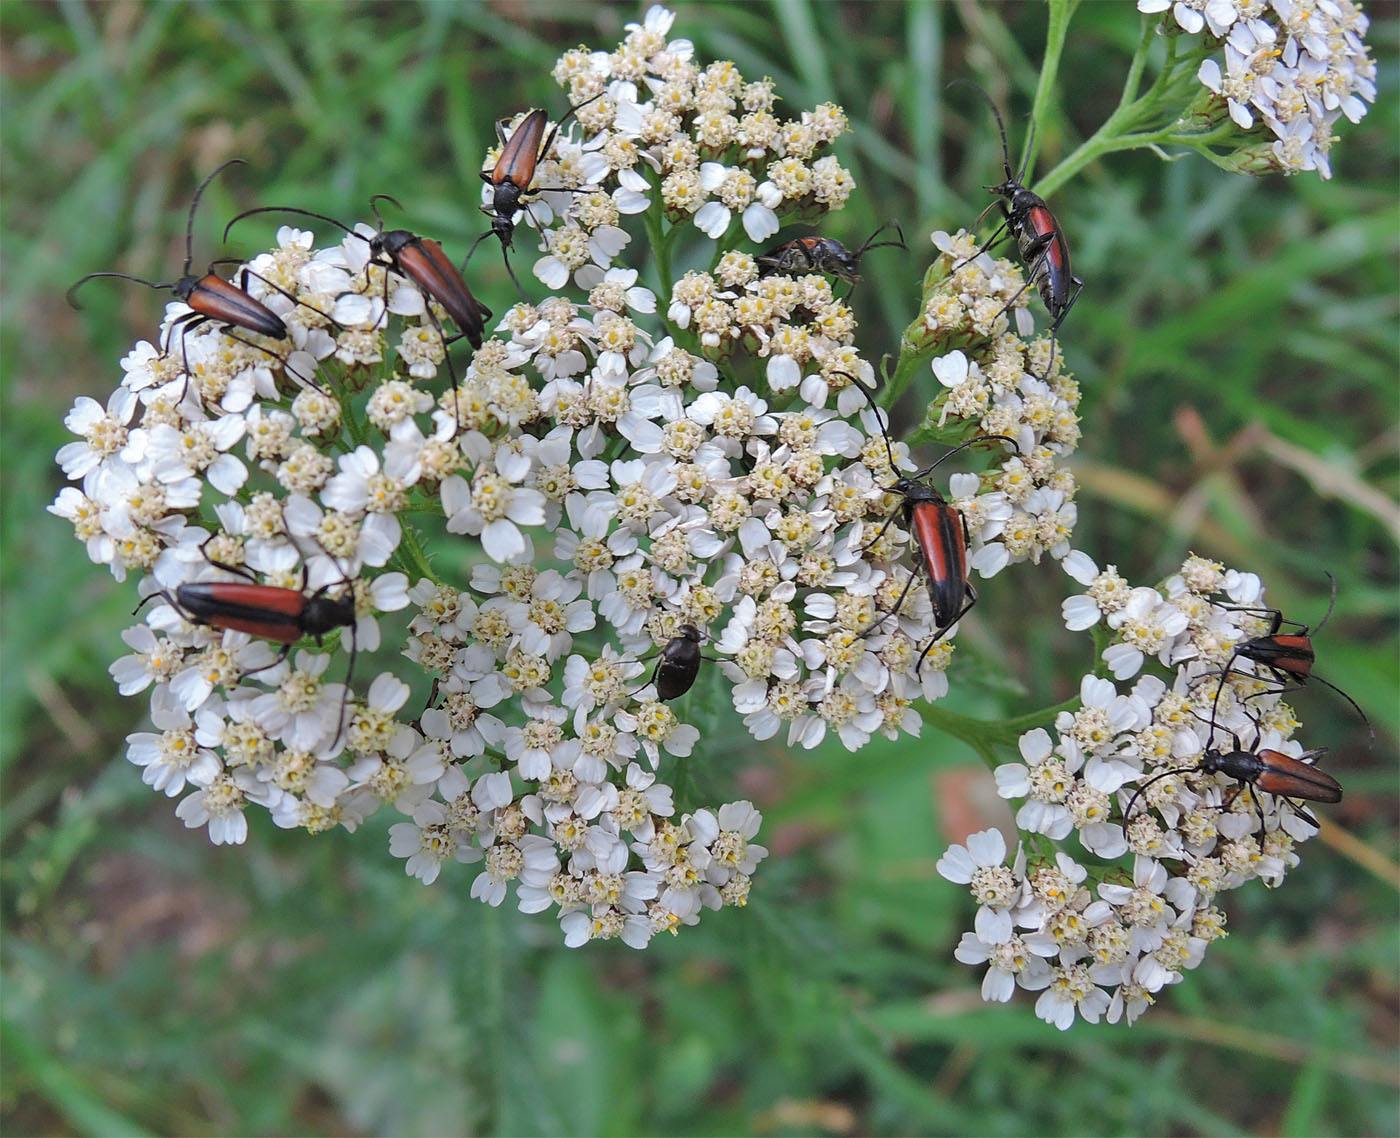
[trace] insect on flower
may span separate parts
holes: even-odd
[[[481,170],[480,177],[491,189],[491,201],[479,208],[491,218],[491,228],[474,242],[464,264],[468,261],[482,240],[493,232],[500,241],[507,270],[522,297],[524,292],[509,262],[508,250],[512,250],[516,215],[522,210],[529,212],[529,206],[521,200],[528,193],[545,191],[576,192],[576,187],[532,186],[538,164],[546,159],[560,128],[580,109],[605,95],[605,90],[573,107],[545,134],[549,119],[545,109],[531,110],[507,138],[502,120],[494,125],[503,149],[491,171]]]
[[[1213,716],[1201,763],[1192,768],[1173,768],[1154,775],[1136,788],[1124,811],[1122,823],[1125,830],[1136,802],[1152,784],[1174,775],[1189,774],[1211,775],[1222,774],[1251,788],[1256,814],[1259,820],[1258,840],[1262,851],[1266,824],[1258,797],[1259,792],[1277,796],[1308,824],[1318,827],[1317,819],[1295,800],[1299,799],[1327,803],[1339,803],[1342,798],[1342,789],[1337,780],[1314,765],[1316,759],[1327,753],[1327,748],[1319,748],[1295,757],[1271,748],[1260,748],[1262,733],[1256,720],[1256,734],[1253,749],[1244,749],[1240,739],[1233,731],[1229,732],[1235,748],[1228,751],[1212,746],[1217,725]]]
[[[97,277],[112,277],[132,281],[156,289],[169,290],[176,299],[188,305],[191,311],[173,320],[161,354],[169,350],[169,334],[179,327],[187,381],[190,369],[185,348],[185,336],[189,331],[206,323],[222,324],[230,337],[280,360],[290,373],[287,361],[267,348],[236,335],[229,329],[240,328],[277,340],[289,340],[288,328],[282,319],[247,291],[248,279],[256,278],[294,302],[306,306],[281,288],[245,267],[241,275],[241,287],[223,279],[214,271],[216,266],[239,263],[237,259],[223,258],[213,262],[202,277],[191,275],[193,226],[196,209],[207,186],[229,166],[247,164],[236,158],[224,162],[201,182],[194,193],[187,216],[186,253],[181,277],[173,282],[155,282],[120,272],[102,271],[87,274],[74,283],[67,292],[68,303],[78,310],[75,293],[86,282]],[[293,374],[319,388],[313,378]]]
[[[303,563],[301,589],[259,584],[248,570],[209,558],[210,564],[250,580],[242,581],[202,581],[178,585],[173,594],[161,588],[145,596],[136,611],[158,595],[188,622],[216,629],[241,632],[283,645],[274,661],[240,674],[238,681],[281,664],[298,641],[311,636],[319,646],[325,636],[339,628],[349,628],[350,659],[334,736],[330,745],[333,750],[343,731],[357,653],[356,623],[357,615],[353,583],[342,573],[341,581],[330,583],[306,594],[307,566]],[[344,586],[348,591],[342,597],[328,596],[330,590]]]
[[[885,490],[902,495],[903,501],[865,548],[876,543],[898,516],[903,518],[904,527],[910,530],[918,546],[915,568],[892,609],[863,632],[867,635],[897,614],[922,567],[928,579],[928,590],[935,620],[935,633],[919,655],[915,670],[917,674],[931,649],[977,602],[977,594],[968,578],[967,554],[971,539],[965,516],[924,480],[945,460],[968,447],[995,439],[1009,444],[1019,452],[1016,441],[1004,435],[984,435],[955,446],[928,467],[910,476],[900,476]],[[878,408],[866,387],[848,375],[852,383],[859,387],[873,409],[885,443],[891,468],[897,472],[893,449]]]
[[[234,224],[246,217],[263,212],[286,212],[317,219],[336,226],[351,236],[368,242],[371,261],[412,282],[429,298],[439,304],[459,328],[459,336],[447,337],[430,305],[425,305],[424,311],[440,337],[451,384],[454,392],[458,381],[448,348],[458,338],[465,337],[474,349],[481,347],[486,323],[492,316],[492,311],[473,296],[462,275],[444,252],[440,243],[402,229],[386,230],[377,206],[378,200],[387,200],[402,210],[399,201],[387,194],[376,194],[369,200],[379,228],[372,237],[364,237],[336,219],[296,207],[264,206],[248,210],[232,219],[225,230],[225,239]],[[454,396],[453,404],[458,430],[461,426],[460,409]],[[385,301],[387,310],[388,281],[385,277]]]
[[[234,217],[225,229],[225,240],[234,224],[247,217],[264,212],[292,213],[332,224],[351,236],[368,242],[373,263],[391,270],[414,284],[446,311],[473,348],[481,347],[486,320],[492,317],[492,311],[473,296],[461,274],[445,254],[440,243],[402,229],[386,230],[377,206],[378,200],[386,200],[402,210],[401,204],[389,194],[376,194],[369,200],[380,229],[371,237],[365,238],[340,221],[321,214],[295,207],[263,206],[248,210]],[[436,316],[428,309],[428,317],[437,326]],[[444,336],[444,346],[456,339]]]
[[[1025,186],[1024,178],[1028,170],[1034,139],[1034,129],[1027,140],[1025,161],[1019,174],[1013,172],[1004,124],[996,104],[982,88],[967,80],[956,80],[955,84],[970,86],[986,101],[997,121],[1003,150],[1005,179],[1003,183],[984,187],[998,197],[980,214],[972,229],[976,227],[993,207],[1000,206],[1003,222],[979,253],[989,248],[1006,232],[1017,241],[1020,256],[1027,272],[1027,282],[1003,309],[1009,308],[1026,288],[1036,285],[1050,317],[1051,350],[1050,357],[1053,365],[1055,336],[1083,287],[1083,281],[1072,273],[1068,246],[1063,231],[1043,199]]]
[[[756,258],[762,275],[789,274],[808,272],[824,273],[853,284],[860,282],[859,263],[865,253],[874,248],[896,246],[907,250],[902,231],[897,221],[891,220],[875,231],[859,249],[851,252],[835,239],[816,235],[799,238],[777,246]],[[900,236],[895,240],[876,242],[875,238],[892,226]]]
[[[1331,599],[1326,613],[1315,629],[1286,618],[1277,609],[1241,606],[1219,606],[1229,610],[1269,617],[1269,631],[1263,635],[1248,639],[1236,645],[1229,660],[1220,674],[1220,682],[1212,707],[1213,715],[1226,681],[1230,675],[1249,675],[1235,668],[1236,661],[1242,658],[1252,661],[1270,674],[1278,686],[1269,690],[1277,691],[1304,687],[1309,679],[1313,679],[1341,695],[1353,708],[1370,729],[1370,722],[1362,709],[1350,695],[1324,678],[1313,673],[1315,658],[1311,635],[1325,627],[1334,609],[1337,591],[1335,578],[1327,572],[1331,588]],[[1288,626],[1293,631],[1283,632],[1284,626]]]
[[[652,676],[652,683],[656,686],[659,700],[666,701],[677,699],[690,690],[698,675],[702,658],[700,646],[703,642],[703,635],[696,626],[687,624],[680,627],[678,634],[670,639],[663,648]]]

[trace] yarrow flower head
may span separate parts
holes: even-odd
[[[1228,152],[1220,162],[1232,169],[1249,173],[1317,171],[1323,178],[1331,178],[1329,152],[1336,139],[1331,129],[1340,117],[1357,124],[1376,98],[1376,69],[1364,42],[1370,21],[1355,0],[1321,0],[1315,3],[1251,0],[1137,0],[1140,12],[1158,14],[1189,35],[1205,34],[1196,78],[1206,89],[1192,111],[1191,120],[1207,131],[1230,119],[1238,130],[1227,141],[1211,140],[1212,149]]]
[[[1121,683],[1148,666],[1127,691],[1095,675],[1083,678],[1079,711],[1058,713],[1053,733],[1037,727],[1020,738],[1022,761],[995,770],[1000,795],[1023,801],[1016,818],[1019,829],[1059,843],[1073,834],[1101,868],[1067,873],[1065,853],[1053,864],[1022,851],[1006,866],[1001,838],[974,835],[966,849],[983,851],[971,873],[961,846],[952,847],[938,868],[955,883],[997,880],[998,921],[985,919],[985,903],[958,953],[961,961],[989,965],[984,998],[1008,1000],[1015,986],[1043,992],[1036,1006],[1037,1015],[1065,1029],[1077,1018],[1132,1021],[1153,1003],[1156,993],[1199,964],[1209,942],[1224,935],[1224,915],[1215,905],[1220,894],[1257,878],[1274,887],[1299,860],[1296,847],[1318,831],[1311,812],[1252,783],[1259,755],[1277,754],[1281,763],[1312,762],[1321,752],[1306,752],[1290,737],[1298,725],[1269,669],[1235,650],[1271,628],[1259,578],[1192,556],[1161,587],[1132,589],[1110,569],[1103,573],[1079,553],[1063,563],[1091,592],[1065,603],[1066,624],[1076,631],[1102,620],[1117,631],[1102,656]]]
[[[515,247],[537,246],[533,276],[555,294],[510,308],[465,363],[444,332],[454,322],[430,279],[413,276],[374,229],[358,225],[327,247],[289,225],[239,280],[286,325],[285,341],[255,337],[172,304],[158,338],[133,350],[108,400],[79,399],[59,461],[73,482],[50,507],[118,579],[135,572],[150,603],[111,672],[124,693],[148,692],[158,735],[133,735],[128,752],[154,789],[183,797],[178,815],[222,843],[246,841],[250,810],[314,833],[395,809],[389,849],[425,884],[472,866],[474,897],[556,915],[567,944],[616,937],[640,947],[657,931],[695,923],[703,909],[743,904],[765,849],[754,841],[761,815],[746,803],[679,804],[666,780],[704,744],[673,684],[652,674],[658,654],[700,691],[721,690],[752,736],[810,748],[831,734],[849,749],[922,727],[914,701],[946,694],[956,618],[935,612],[890,490],[914,465],[872,408],[875,371],[857,349],[857,321],[819,266],[760,264],[763,246],[783,224],[813,222],[846,203],[855,182],[829,151],[848,121],[832,103],[782,116],[771,80],[748,80],[729,62],[702,64],[657,7],[611,52],[567,51],[554,70],[578,120],[550,137],[516,215]],[[999,434],[999,471],[952,476],[950,501],[967,521],[973,566],[985,575],[1061,547],[1073,523],[1072,486],[1056,463],[1073,449],[1073,382],[1061,375],[1046,385],[1015,369],[1023,354],[966,340],[968,365],[986,398],[934,404],[943,440]],[[653,293],[621,258],[642,231],[638,213],[696,249],[692,269]],[[380,648],[399,648],[418,682],[368,664]],[[1000,265],[993,288],[1012,296],[1020,271]]]

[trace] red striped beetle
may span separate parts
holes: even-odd
[[[241,328],[277,340],[290,339],[284,320],[247,292],[248,278],[258,276],[246,267],[242,272],[242,288],[224,279],[213,270],[219,265],[240,263],[235,259],[226,258],[213,261],[204,276],[192,276],[193,220],[200,200],[207,186],[229,166],[247,164],[237,157],[221,164],[200,183],[193,196],[187,217],[186,254],[180,279],[172,282],[155,282],[117,271],[100,271],[87,274],[70,286],[66,297],[71,307],[80,308],[74,295],[85,282],[98,277],[110,277],[132,281],[159,290],[169,290],[176,299],[188,305],[191,311],[176,318],[168,331],[162,353],[169,351],[169,336],[179,327],[183,353],[185,333],[206,323],[225,325],[225,334],[242,343],[280,359],[268,349],[236,335],[229,328]],[[295,303],[302,303],[271,282],[258,278]],[[187,355],[184,361],[188,384],[189,366]]]
[[[309,636],[320,646],[324,637],[339,628],[349,628],[350,657],[335,734],[330,743],[332,750],[342,735],[357,653],[356,623],[358,618],[353,583],[347,578],[324,585],[308,595],[305,591],[307,567],[303,564],[301,589],[259,584],[255,580],[190,582],[177,586],[173,594],[162,588],[147,595],[137,607],[137,612],[154,597],[160,596],[187,622],[219,630],[230,630],[279,643],[283,647],[274,662],[243,672],[235,682],[276,666],[286,660],[294,644]],[[251,578],[249,570],[210,559],[210,563],[231,573]],[[342,585],[350,587],[344,597],[328,597],[327,592]]]
[[[1315,629],[1310,630],[1307,625],[1285,618],[1279,610],[1265,607],[1219,606],[1228,610],[1267,616],[1270,621],[1269,631],[1264,635],[1244,640],[1235,646],[1229,660],[1220,674],[1220,681],[1213,705],[1213,714],[1227,678],[1232,674],[1248,675],[1233,666],[1239,658],[1251,660],[1271,674],[1278,687],[1271,690],[1282,691],[1292,687],[1301,688],[1312,679],[1336,692],[1349,703],[1375,735],[1367,716],[1353,698],[1340,688],[1313,672],[1315,657],[1311,636],[1326,625],[1334,609],[1337,591],[1335,577],[1326,572],[1332,589],[1328,610]],[[1288,626],[1295,631],[1283,633],[1284,626]]]
[[[986,251],[1005,231],[1017,241],[1020,257],[1027,273],[1027,282],[1003,310],[1009,308],[1025,289],[1035,283],[1050,317],[1051,351],[1050,360],[1053,367],[1055,338],[1059,329],[1083,287],[1083,281],[1072,273],[1068,246],[1063,231],[1043,199],[1024,185],[1024,178],[1029,169],[1034,137],[1033,129],[1027,143],[1026,160],[1019,174],[1013,172],[1004,124],[995,103],[984,89],[969,81],[960,79],[953,82],[971,87],[987,102],[997,122],[1003,150],[1005,179],[1001,184],[984,187],[997,197],[976,220],[974,230],[992,207],[1000,206],[1003,217],[1001,225],[979,252]]]
[[[1319,748],[1295,757],[1271,748],[1259,748],[1262,736],[1257,723],[1254,749],[1246,751],[1236,733],[1229,731],[1235,750],[1226,751],[1212,746],[1217,723],[1212,716],[1209,734],[1201,762],[1194,767],[1166,770],[1151,777],[1137,787],[1124,810],[1122,823],[1125,832],[1136,802],[1152,784],[1171,776],[1196,773],[1204,775],[1223,774],[1251,788],[1260,825],[1258,835],[1261,852],[1263,847],[1265,822],[1257,794],[1261,792],[1276,795],[1308,824],[1318,827],[1317,819],[1295,799],[1335,804],[1342,800],[1342,788],[1335,778],[1315,766],[1311,761],[1327,753],[1327,748]]]
[[[935,633],[916,661],[916,675],[920,670],[924,659],[941,638],[976,604],[978,597],[968,577],[967,554],[971,539],[964,515],[931,486],[922,481],[945,460],[967,447],[993,440],[1008,443],[1020,453],[1016,440],[1000,435],[980,436],[954,447],[928,467],[910,476],[898,476],[892,445],[872,395],[856,378],[846,375],[864,394],[873,409],[886,447],[891,469],[896,472],[896,482],[885,490],[902,495],[903,502],[865,547],[871,547],[900,515],[916,542],[915,567],[893,607],[861,634],[867,635],[897,613],[922,568],[928,579],[928,590],[934,616]]]
[[[874,248],[896,246],[907,250],[902,231],[897,221],[891,220],[876,230],[858,250],[850,251],[835,239],[815,235],[795,239],[771,249],[756,259],[763,276],[781,273],[788,274],[807,272],[825,273],[854,285],[860,281],[859,263],[864,254]],[[898,240],[877,242],[875,238],[892,225],[899,234]]]
[[[521,199],[528,193],[545,191],[576,192],[574,187],[532,187],[537,165],[547,157],[560,128],[583,107],[604,96],[605,90],[574,106],[545,134],[549,119],[547,111],[540,109],[531,110],[507,138],[501,120],[494,125],[503,149],[491,171],[481,170],[480,177],[491,189],[491,202],[478,207],[491,218],[491,228],[474,242],[467,256],[467,262],[482,240],[494,232],[500,241],[506,268],[522,297],[524,292],[509,262],[508,250],[513,250],[513,234],[518,212],[530,209]]]

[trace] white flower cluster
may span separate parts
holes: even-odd
[[[698,67],[688,41],[666,39],[673,16],[654,8],[614,53],[567,52],[555,72],[577,107],[583,141],[560,135],[536,176],[551,189],[520,216],[540,228],[539,281],[587,293],[514,306],[464,368],[448,359],[440,309],[363,225],[329,249],[290,226],[251,264],[246,288],[286,323],[286,341],[264,340],[213,321],[185,328],[186,304],[170,304],[158,344],[137,344],[107,405],[81,398],[66,422],[79,438],[58,454],[71,486],[51,506],[119,580],[134,570],[151,605],[112,671],[124,695],[150,690],[154,731],[131,736],[128,754],[154,788],[183,799],[176,813],[220,843],[246,840],[248,807],[264,808],[281,827],[352,829],[386,803],[408,818],[390,829],[391,850],[425,883],[450,863],[482,862],[471,893],[485,902],[556,914],[568,944],[615,936],[634,946],[722,905],[742,905],[759,860],[758,813],[744,801],[679,814],[662,767],[690,757],[701,737],[647,680],[648,662],[692,629],[703,643],[702,686],[723,684],[750,734],[812,748],[831,731],[849,748],[921,727],[913,701],[945,694],[954,627],[937,628],[926,588],[904,591],[916,566],[890,485],[913,465],[904,446],[887,442],[859,384],[875,375],[854,347],[856,321],[822,275],[762,274],[753,252],[725,246],[737,219],[752,241],[843,204],[852,179],[823,149],[846,128],[834,105],[778,121],[771,82],[747,83],[730,62]],[[950,501],[968,521],[973,566],[987,576],[1012,562],[1068,550],[1072,486],[1056,464],[1078,441],[1073,381],[1024,375],[1030,355],[1000,320],[996,345],[967,340],[959,377],[938,363],[950,434],[1009,435],[1020,452],[988,475],[954,474]],[[647,210],[656,229],[695,241],[713,272],[688,272],[674,283],[660,330],[655,295],[613,259],[632,240],[621,220]],[[351,660],[397,641],[422,674],[414,686],[386,671],[364,684],[328,681],[331,653],[348,648]],[[954,275],[964,301],[986,318],[975,276],[1014,296],[1020,272],[984,256]],[[434,568],[461,534],[472,540],[465,582]],[[375,614],[404,611],[409,626],[384,633]],[[425,387],[446,371],[452,382],[436,399]]]
[[[1015,819],[1020,831],[1057,844],[1073,834],[1099,865],[1131,857],[1131,863],[1089,874],[1068,855],[1037,844],[1032,856],[1020,851],[1009,867],[1001,834],[990,830],[950,849],[939,865],[944,877],[970,886],[980,905],[973,932],[965,934],[956,955],[964,963],[989,965],[982,988],[985,1000],[1007,1001],[1017,986],[1040,992],[1038,1016],[1066,1029],[1076,1018],[1132,1021],[1153,1002],[1155,993],[1198,965],[1209,942],[1224,935],[1224,916],[1213,904],[1219,894],[1257,878],[1275,887],[1298,859],[1293,846],[1316,833],[1315,821],[1289,802],[1202,767],[1211,754],[1274,752],[1290,760],[1311,759],[1290,736],[1298,725],[1274,677],[1234,651],[1244,641],[1272,633],[1259,579],[1193,556],[1161,588],[1131,587],[1110,567],[1102,573],[1085,555],[1074,551],[1061,564],[1089,591],[1064,602],[1066,626],[1080,631],[1103,621],[1115,634],[1102,659],[1118,681],[1129,680],[1153,662],[1171,678],[1142,674],[1125,694],[1111,680],[1084,676],[1079,711],[1059,713],[1052,733],[1036,728],[1020,738],[1021,763],[1003,765],[995,771],[1000,796],[1024,801]]]
[[[978,435],[1013,437],[1018,448],[991,477],[986,492],[964,509],[982,544],[969,563],[984,577],[991,577],[1012,562],[1038,562],[1045,551],[1058,560],[1068,554],[1077,516],[1075,479],[1065,461],[1077,448],[1080,438],[1078,383],[1061,369],[1058,351],[1051,359],[1053,339],[1042,335],[1027,343],[1009,330],[1008,305],[1023,332],[1030,325],[1026,307],[1033,291],[1024,287],[1021,272],[1012,261],[992,258],[965,231],[952,235],[939,231],[931,237],[939,255],[932,271],[933,284],[920,319],[905,335],[912,342],[938,353],[930,366],[942,390],[931,400],[924,423],[928,431],[940,430],[949,422],[976,422]],[[955,496],[965,475],[954,475],[951,481]]]
[[[1198,80],[1227,104],[1229,116],[1241,130],[1249,131],[1261,120],[1274,139],[1267,148],[1266,165],[1286,173],[1317,170],[1324,179],[1332,176],[1328,154],[1334,139],[1331,128],[1341,116],[1358,123],[1376,97],[1376,69],[1363,41],[1370,21],[1355,0],[1199,0],[1138,0],[1138,10],[1153,15],[1171,10],[1172,18],[1183,31],[1194,35],[1205,29],[1224,45],[1223,60],[1208,57],[1199,65]]]

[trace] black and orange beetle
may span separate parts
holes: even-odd
[[[970,86],[987,102],[997,122],[1003,150],[1005,181],[985,188],[997,197],[974,223],[974,230],[990,209],[999,205],[1004,219],[983,250],[995,243],[1004,231],[1016,240],[1021,260],[1027,272],[1027,280],[1021,291],[1035,284],[1050,317],[1051,363],[1053,367],[1055,338],[1060,327],[1082,290],[1084,282],[1072,273],[1068,245],[1061,227],[1043,199],[1025,186],[1024,179],[1029,167],[1033,132],[1027,146],[1026,162],[1019,174],[1013,172],[1004,124],[996,104],[983,88],[967,80],[956,80],[955,84]],[[1019,291],[1005,307],[1009,308],[1019,296]]]
[[[180,278],[172,282],[156,282],[115,271],[100,271],[87,274],[74,283],[67,292],[68,302],[77,310],[76,292],[86,281],[101,277],[110,277],[132,281],[159,290],[169,290],[176,299],[188,305],[191,311],[172,321],[162,352],[169,351],[169,335],[180,329],[183,352],[185,333],[206,323],[223,324],[228,335],[242,343],[280,359],[267,348],[243,339],[227,329],[241,328],[275,340],[288,340],[288,328],[279,316],[246,291],[248,278],[257,275],[244,268],[241,288],[219,276],[214,270],[215,266],[238,263],[236,259],[221,259],[212,263],[205,275],[195,276],[191,273],[194,216],[201,197],[210,183],[229,166],[247,164],[236,158],[224,162],[201,182],[194,193],[187,217],[186,256]],[[274,284],[264,281],[270,287],[297,303],[301,303]],[[185,369],[188,375],[189,367],[186,356]]]
[[[303,564],[303,589],[260,584],[253,581],[204,581],[181,584],[172,593],[161,588],[145,596],[136,611],[158,595],[188,622],[214,629],[236,631],[283,645],[275,661],[240,674],[239,680],[274,667],[286,660],[294,644],[310,636],[319,646],[325,636],[339,628],[349,628],[350,656],[336,732],[330,743],[332,749],[342,734],[357,654],[356,605],[353,583],[346,579],[324,585],[309,594],[305,592],[306,568]],[[251,578],[246,569],[211,560],[211,564],[232,573]],[[342,597],[329,596],[330,589],[346,586],[349,591]]]
[[[1337,591],[1335,579],[1330,573],[1326,573],[1331,585],[1331,596],[1326,614],[1314,629],[1305,624],[1284,617],[1279,609],[1242,606],[1219,606],[1229,610],[1269,617],[1270,625],[1267,633],[1243,641],[1235,645],[1230,658],[1220,674],[1220,684],[1214,701],[1217,705],[1226,680],[1232,674],[1246,674],[1235,668],[1236,660],[1248,659],[1270,674],[1279,691],[1303,687],[1311,679],[1331,689],[1347,701],[1370,729],[1370,721],[1356,701],[1345,691],[1313,672],[1315,653],[1311,637],[1326,625],[1334,609]]]
[[[864,254],[874,248],[896,246],[907,250],[902,231],[897,221],[890,220],[876,230],[858,250],[850,251],[836,239],[814,235],[795,239],[775,247],[755,259],[762,275],[808,273],[823,273],[853,284],[860,282],[859,263]],[[893,225],[899,235],[896,240],[876,242],[875,238]]]
[[[410,281],[441,306],[474,349],[482,346],[485,321],[492,317],[492,311],[474,297],[461,274],[437,242],[402,229],[386,230],[377,206],[379,200],[389,201],[401,209],[400,203],[388,194],[376,194],[369,200],[379,228],[373,236],[365,237],[334,218],[297,207],[263,206],[248,210],[234,217],[225,229],[225,240],[234,224],[251,215],[267,212],[290,213],[326,222],[368,243],[372,262],[390,270]],[[429,309],[428,316],[436,323],[436,318]]]
[[[848,375],[870,403],[881,431],[892,471],[897,475],[895,483],[885,489],[901,496],[903,501],[865,548],[872,546],[901,515],[916,544],[915,567],[892,609],[873,623],[862,635],[869,634],[897,613],[922,568],[927,579],[936,632],[920,653],[915,670],[917,675],[925,658],[940,639],[976,604],[978,596],[968,577],[967,555],[971,539],[964,515],[924,480],[949,457],[973,445],[991,441],[1006,442],[1019,451],[1016,440],[1000,435],[984,435],[955,446],[927,468],[907,477],[898,475],[891,443],[880,415],[880,410],[863,384]]]
[[[1212,746],[1217,724],[1212,717],[1206,746],[1200,763],[1193,767],[1170,769],[1156,774],[1137,787],[1124,810],[1122,824],[1125,830],[1137,801],[1152,784],[1174,775],[1193,774],[1209,775],[1222,774],[1251,788],[1260,825],[1257,837],[1262,851],[1266,823],[1256,794],[1262,792],[1279,797],[1308,824],[1317,827],[1317,819],[1295,800],[1304,800],[1333,804],[1342,801],[1343,791],[1337,780],[1314,765],[1315,760],[1327,753],[1327,748],[1319,748],[1295,757],[1271,748],[1259,748],[1260,735],[1256,735],[1254,750],[1245,750],[1238,736],[1229,731],[1235,749],[1226,750]]]
[[[479,208],[491,218],[491,229],[479,237],[468,253],[467,261],[484,238],[493,232],[500,241],[507,270],[519,291],[524,294],[509,262],[508,250],[513,250],[513,238],[517,213],[529,208],[522,200],[527,193],[546,191],[574,192],[576,187],[535,187],[533,183],[538,164],[546,159],[560,128],[581,109],[604,95],[605,91],[592,96],[570,109],[546,134],[549,118],[547,111],[540,109],[531,110],[507,138],[502,122],[496,122],[496,131],[503,148],[492,170],[482,170],[480,175],[491,191],[491,201]]]

